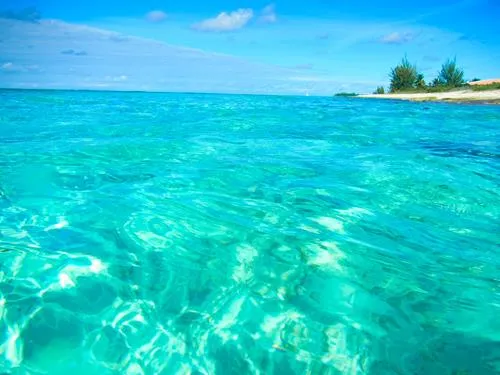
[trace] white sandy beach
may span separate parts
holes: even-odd
[[[435,101],[458,102],[485,102],[495,104],[500,104],[500,90],[477,91],[467,90],[462,90],[460,91],[434,93],[426,93],[392,94],[367,94],[359,95],[359,97],[364,98],[395,99],[414,101]]]

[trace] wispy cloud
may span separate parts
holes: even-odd
[[[386,44],[402,44],[407,43],[413,40],[415,36],[413,33],[409,32],[393,32],[382,36],[379,40],[379,42]]]
[[[125,42],[129,40],[129,38],[128,36],[117,33],[112,35],[111,36],[110,34],[109,39],[114,42],[119,43]]]
[[[200,31],[217,32],[226,32],[240,29],[244,27],[253,17],[254,13],[252,9],[244,9],[242,8],[235,11],[227,13],[228,12],[223,12],[219,13],[216,17],[205,20],[199,23],[193,25],[193,28]]]
[[[145,17],[147,21],[154,23],[158,23],[163,21],[167,18],[167,14],[164,12],[160,10],[154,10],[149,12],[148,12]]]
[[[41,19],[41,15],[39,11],[34,7],[30,7],[17,11],[7,10],[9,11],[0,11],[0,18],[3,18],[16,20],[30,22],[37,22]]]
[[[14,64],[12,62],[9,62],[2,64],[0,67],[2,71],[7,71],[5,72],[13,71],[14,69]]]
[[[28,65],[24,65],[16,64],[12,62],[7,62],[0,65],[0,69],[2,72],[11,73],[23,73],[40,71],[40,70],[39,66],[34,64]]]
[[[106,81],[113,82],[124,82],[128,80],[128,76],[124,75],[119,75],[121,76],[106,76],[105,79]]]
[[[330,94],[340,89],[341,85],[352,84],[352,91],[370,92],[378,85],[386,83],[388,64],[374,58],[375,67],[370,70],[363,64],[364,53],[340,59],[334,59],[355,45],[368,45],[378,41],[381,35],[389,35],[396,30],[410,32],[419,38],[407,49],[411,59],[417,55],[418,43],[430,34],[440,41],[456,40],[457,34],[418,25],[393,25],[340,22],[324,22],[311,29],[311,24],[302,20],[288,20],[282,24],[287,31],[285,39],[293,41],[293,48],[302,47],[301,59],[294,59],[297,50],[288,51],[288,55],[270,64],[256,64],[242,58],[171,45],[157,40],[136,37],[116,32],[134,32],[118,28],[113,32],[99,28],[41,19],[37,24],[12,20],[0,19],[0,30],[10,30],[1,35],[0,54],[0,87],[26,87],[33,85],[66,88],[97,87],[133,90],[146,86],[151,90],[166,91],[273,93],[288,93],[308,89],[311,94],[318,93]],[[241,50],[252,40],[257,40],[260,48],[276,47],[276,54],[281,53],[283,34],[281,27],[256,27],[244,33],[235,33],[209,39],[225,40],[229,36],[235,35],[237,47]],[[425,49],[419,56],[430,55],[445,56],[449,53],[441,50],[443,43]],[[399,60],[400,54],[397,48],[389,48],[385,57],[389,61]],[[323,32],[328,32],[328,42],[314,44],[313,38]],[[316,57],[313,52],[322,48],[329,56]],[[74,56],[83,49],[88,53],[88,58]],[[142,28],[146,27],[143,21],[135,19],[136,25]],[[151,35],[158,32],[158,27],[150,25]],[[235,26],[226,22],[223,29],[228,30]],[[43,74],[28,66],[39,66]],[[194,34],[187,29],[186,34],[192,38]],[[202,35],[198,35],[203,41],[207,38]],[[242,27],[254,19],[244,22]],[[419,59],[418,64],[426,65]],[[74,52],[63,53],[69,49]]]
[[[86,51],[82,50],[79,51],[72,49],[61,50],[61,54],[66,55],[82,56],[86,56],[88,54]]]
[[[263,9],[259,18],[259,21],[265,23],[274,23],[277,21],[277,17],[275,9],[275,4],[270,4],[263,8]]]
[[[0,87],[88,88],[132,90],[210,92],[285,93],[303,92],[306,87],[312,93],[330,93],[333,89],[331,83],[314,80],[314,88],[306,77],[302,82],[290,78],[306,71],[297,69],[265,64],[257,64],[237,57],[184,47],[174,46],[154,40],[129,36],[126,43],[117,43],[112,39],[117,33],[82,25],[77,25],[58,21],[42,20],[38,23],[27,23],[19,21],[0,19],[0,29],[9,29],[2,44],[2,54],[0,62]],[[80,51],[75,49],[69,54],[60,54],[72,45],[85,46],[85,51],[93,58],[75,58],[74,53]],[[31,65],[38,65],[40,74],[36,74]]]

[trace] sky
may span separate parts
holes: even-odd
[[[0,0],[0,87],[163,91],[319,95],[329,95],[341,91],[370,92],[380,85],[388,86],[390,69],[406,55],[430,81],[435,77],[442,63],[448,58],[456,58],[468,78],[500,78],[500,0],[422,0],[411,2],[388,0],[278,0],[273,2],[242,0],[183,1],[149,0],[134,1],[102,0],[73,1],[47,0]]]

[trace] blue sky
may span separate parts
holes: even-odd
[[[417,2],[350,0],[266,1],[228,0],[171,2],[155,0],[130,1],[96,0],[63,2],[59,0],[0,0],[0,87],[114,89],[132,90],[226,92],[289,94],[331,94],[338,91],[370,92],[378,85],[387,85],[389,69],[405,55],[417,64],[428,80],[433,79],[445,58],[455,57],[465,71],[466,78],[491,78],[500,76],[500,21],[500,0],[421,0]]]

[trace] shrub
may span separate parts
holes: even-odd
[[[469,88],[470,88],[474,91],[479,91],[496,90],[500,90],[500,82],[496,82],[498,83],[493,83],[485,85],[470,85]]]
[[[442,66],[441,70],[438,75],[439,81],[446,86],[453,87],[458,87],[464,85],[464,73],[462,69],[458,67],[456,63],[456,59],[448,59]]]
[[[439,77],[438,77],[436,78],[432,81],[432,82],[430,86],[435,87],[443,86],[443,82],[441,81]]]
[[[437,84],[439,85],[435,85],[429,86],[427,87],[426,91],[430,93],[442,92],[446,92],[453,91],[454,88],[441,84]]]
[[[358,94],[353,92],[340,92],[335,94],[336,97],[353,97],[358,96]]]
[[[415,88],[417,80],[418,75],[416,66],[411,64],[405,56],[401,62],[401,63],[391,70],[390,75],[391,82],[390,85],[390,91],[392,92],[411,89]]]
[[[385,94],[385,90],[383,86],[378,86],[374,93],[375,94]]]

